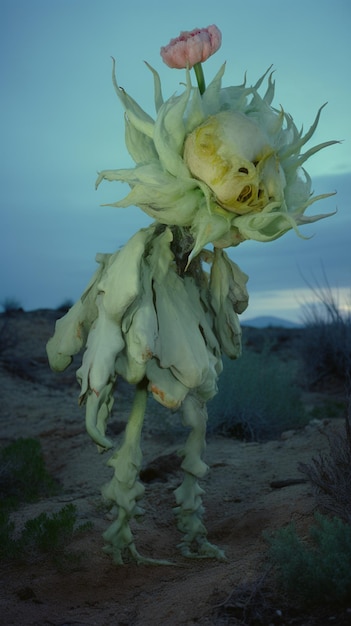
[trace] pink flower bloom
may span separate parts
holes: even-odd
[[[179,37],[172,39],[168,45],[161,48],[161,55],[163,60],[169,67],[180,69],[188,67],[192,68],[195,64],[204,62],[213,54],[218,50],[221,45],[221,32],[214,24],[206,28],[200,29],[195,29],[190,32],[181,32]]]

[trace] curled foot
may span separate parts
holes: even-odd
[[[198,543],[196,550],[192,550],[188,545],[180,544],[179,546],[183,555],[188,558],[202,559],[209,558],[215,559],[222,562],[227,562],[228,560],[226,556],[224,551],[217,546],[211,543],[206,539]]]
[[[113,561],[116,565],[121,565],[130,560],[138,564],[151,565],[172,565],[170,561],[142,556],[137,550],[129,523],[130,516],[125,509],[120,508],[119,513],[117,518],[103,534],[106,544],[103,550],[112,557]]]
[[[185,534],[183,539],[178,546],[183,556],[190,558],[202,559],[207,558],[212,558],[224,562],[228,560],[223,550],[208,541],[206,537],[207,533],[206,529],[201,520],[202,508],[197,511],[187,512],[181,509],[181,507],[177,507],[175,510],[177,517],[177,521],[178,529]]]

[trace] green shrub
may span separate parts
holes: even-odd
[[[317,503],[320,510],[335,515],[347,523],[351,525],[351,394],[349,400],[349,409],[345,421],[345,429],[335,432],[328,436],[329,444],[329,452],[320,453],[318,458],[313,458],[311,463],[299,463],[298,470],[305,474],[312,486],[315,493]]]
[[[45,555],[49,555],[59,567],[71,560],[76,560],[80,556],[72,554],[65,548],[76,534],[86,530],[92,526],[90,522],[77,526],[76,506],[69,504],[50,517],[45,513],[27,521],[19,537],[15,538],[15,525],[10,518],[11,511],[18,508],[21,503],[36,501],[41,497],[56,494],[59,489],[57,483],[47,471],[39,440],[29,438],[19,438],[0,451],[0,560],[9,560],[13,559],[21,561],[40,559]]]
[[[68,504],[50,517],[45,513],[27,521],[19,539],[13,539],[14,525],[3,512],[0,516],[0,558],[5,560],[14,559],[25,561],[31,561],[39,559],[43,556],[48,555],[59,565],[70,559],[71,555],[66,546],[78,534],[91,528],[91,523],[89,522],[76,526],[77,521],[76,508],[74,504]]]
[[[31,438],[20,438],[3,448],[0,452],[0,510],[15,508],[22,502],[28,502],[33,501],[44,495],[51,495],[58,492],[58,484],[47,471],[44,460],[40,443],[38,440]]]
[[[285,363],[270,351],[270,347],[266,346],[261,352],[257,353],[251,350],[244,350],[242,355],[238,360],[234,361],[224,358],[223,362],[224,366],[223,372],[219,378],[218,393],[208,404],[209,422],[208,426],[209,432],[216,432],[234,436],[248,440],[265,440],[279,435],[285,430],[306,424],[306,415],[300,397],[300,392],[295,382],[296,374],[296,369],[293,363]]]
[[[18,554],[17,546],[16,542],[13,537],[15,527],[14,523],[10,521],[9,516],[9,511],[2,508],[0,510],[0,561],[4,559],[9,559],[16,558]]]
[[[316,513],[316,524],[310,528],[309,540],[303,540],[299,537],[293,524],[276,532],[270,537],[265,534],[266,539],[270,545],[269,550],[269,559],[276,569],[278,580],[285,592],[304,606],[335,605],[341,605],[351,598],[351,527],[335,516],[331,519]]]

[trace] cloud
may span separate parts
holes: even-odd
[[[323,299],[323,294],[319,292],[318,283],[311,283],[311,287],[307,286],[295,289],[278,289],[259,292],[253,292],[250,297],[249,308],[240,317],[241,321],[246,321],[258,316],[274,316],[300,323],[305,322],[307,312],[311,311],[311,307],[321,304],[320,295]],[[351,287],[346,288],[331,288],[328,294],[332,296],[333,300],[337,305],[340,311],[346,313],[351,313]]]

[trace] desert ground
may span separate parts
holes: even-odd
[[[184,442],[184,433],[178,425],[179,415],[170,415],[151,399],[148,406],[143,437],[143,468],[141,476],[146,488],[143,502],[144,514],[142,520],[132,524],[138,549],[143,555],[170,560],[172,565],[146,566],[129,562],[117,567],[104,552],[102,534],[110,523],[108,511],[101,504],[100,488],[111,476],[111,469],[106,465],[107,455],[100,455],[85,431],[84,408],[78,406],[78,388],[74,365],[60,375],[50,372],[44,346],[53,332],[55,320],[62,315],[50,309],[1,315],[0,324],[6,324],[7,334],[12,340],[0,355],[0,375],[2,394],[0,410],[0,447],[5,446],[18,437],[34,437],[40,441],[48,470],[60,482],[60,493],[22,506],[12,516],[18,533],[27,520],[44,511],[51,515],[68,503],[75,503],[79,522],[92,521],[92,529],[74,539],[68,549],[82,553],[78,563],[61,570],[49,558],[22,563],[10,562],[0,563],[0,623],[7,626],[137,626],[160,625],[171,626],[270,625],[323,626],[327,624],[343,625],[351,623],[351,610],[338,613],[328,610],[305,614],[287,603],[287,599],[276,590],[266,592],[266,542],[262,533],[273,531],[294,521],[299,531],[304,534],[313,521],[316,503],[311,486],[298,469],[299,462],[307,462],[329,448],[327,434],[343,427],[343,388],[332,384],[312,391],[303,390],[304,403],[311,415],[311,422],[301,429],[284,431],[278,439],[257,443],[209,434],[205,458],[210,470],[201,483],[204,490],[205,521],[209,540],[224,550],[228,559],[224,562],[208,559],[186,559],[176,549],[181,537],[174,523],[174,491],[182,480],[177,452]],[[129,387],[123,383],[117,388],[115,405],[108,432],[119,445],[132,396]],[[283,354],[296,331],[287,329],[281,350]]]

